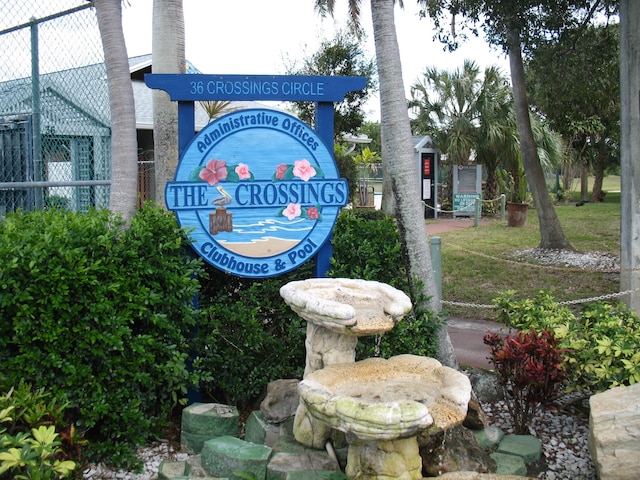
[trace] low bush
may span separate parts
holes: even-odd
[[[386,283],[410,295],[408,271],[402,251],[402,247],[394,218],[378,210],[370,209],[343,210],[337,219],[333,241],[333,254],[331,260],[331,268],[327,275],[336,278],[341,277],[373,280]],[[415,306],[424,304],[423,299],[411,298],[414,309],[391,331],[381,336],[358,338],[357,358],[364,358],[375,356],[387,357],[405,353],[428,356],[435,356],[437,349],[437,332],[442,324],[442,319],[438,313],[423,309]]]
[[[516,434],[528,434],[531,422],[541,406],[547,405],[557,398],[565,378],[563,363],[562,350],[558,348],[558,340],[549,332],[545,330],[537,332],[532,329],[528,332],[521,332],[504,337],[498,334],[490,332],[484,337],[484,343],[488,345],[490,350],[489,358],[497,373],[499,384],[503,390]]]
[[[596,302],[586,305],[577,316],[568,307],[558,305],[549,292],[541,291],[531,299],[515,300],[515,292],[509,291],[494,301],[498,309],[497,319],[521,330],[533,329],[537,331],[548,330],[559,340],[559,346],[562,350],[570,377],[570,388],[598,392],[620,385],[627,385],[640,382],[640,353],[638,349],[638,340],[640,336],[640,321],[636,315],[623,304],[613,305],[602,302]]]
[[[77,469],[77,464],[73,459],[81,458],[80,448],[85,443],[76,433],[73,425],[65,427],[65,412],[68,404],[63,398],[55,397],[47,392],[33,389],[29,384],[21,382],[14,388],[0,387],[0,479],[7,480],[16,478],[40,480],[67,478]]]
[[[308,262],[299,269],[278,277],[263,279],[242,279],[211,269],[203,291],[207,293],[201,297],[201,315],[196,335],[198,356],[194,362],[195,370],[203,381],[201,386],[207,396],[220,402],[236,405],[240,409],[253,409],[263,390],[269,382],[281,378],[301,378],[305,363],[305,340],[306,324],[286,304],[279,294],[280,287],[290,281],[306,279],[312,277],[312,263]]]
[[[196,318],[192,301],[199,288],[195,275],[201,271],[201,262],[186,254],[187,239],[172,214],[149,205],[137,213],[128,229],[118,218],[103,210],[78,213],[57,209],[9,214],[0,221],[0,318],[0,362],[7,385],[16,385],[22,378],[37,388],[49,390],[54,396],[64,394],[68,399],[73,420],[93,440],[91,448],[95,456],[107,458],[118,464],[133,459],[134,448],[160,427],[194,378],[187,369],[186,361],[191,349],[188,340]]]

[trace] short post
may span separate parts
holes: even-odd
[[[441,243],[441,237],[430,237],[430,243],[431,263],[439,299],[442,300],[442,266]]]
[[[505,214],[506,206],[506,198],[505,194],[501,194],[500,199],[500,208],[501,222],[504,222],[506,218],[506,212]]]
[[[474,212],[474,227],[478,227],[480,215],[481,215],[481,200],[480,198],[476,198],[474,204],[475,209]]]

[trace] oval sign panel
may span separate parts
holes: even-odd
[[[227,114],[207,125],[189,144],[178,165],[174,181],[166,183],[165,196],[167,208],[175,212],[181,226],[191,228],[194,248],[204,260],[219,269],[237,276],[262,278],[278,275],[296,268],[313,256],[329,237],[340,209],[348,201],[348,188],[346,180],[339,178],[333,156],[313,130],[299,119],[282,112],[266,109],[247,109]]]

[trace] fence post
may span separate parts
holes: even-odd
[[[41,140],[41,109],[40,86],[39,53],[38,24],[34,20],[30,27],[31,43],[31,77],[32,101],[32,137],[34,169],[33,178],[36,181],[42,181],[43,166]],[[35,205],[37,209],[42,209],[44,201],[43,196],[43,189],[39,188],[35,190]]]
[[[442,268],[441,245],[441,237],[430,237],[430,248],[432,268],[433,272],[439,299],[442,301]]]
[[[500,208],[501,222],[504,222],[506,217],[505,211],[506,209],[506,198],[505,194],[501,194],[500,199]]]

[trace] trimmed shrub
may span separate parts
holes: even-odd
[[[186,254],[187,239],[172,214],[149,205],[137,213],[129,228],[124,228],[122,221],[105,210],[78,213],[57,209],[11,214],[1,220],[0,239],[0,315],[4,320],[0,326],[0,362],[7,384],[16,384],[22,379],[55,395],[65,394],[69,401],[75,423],[89,434],[94,452],[118,463],[132,457],[133,446],[141,443],[162,424],[195,377],[187,371],[187,359],[191,350],[188,339],[195,320],[193,299],[198,290],[196,275],[201,272],[201,261]]]
[[[627,385],[640,382],[640,353],[638,349],[638,340],[640,336],[640,319],[623,304],[612,305],[602,302],[597,302],[586,305],[578,317],[566,307],[558,305],[549,292],[541,291],[532,299],[515,300],[515,292],[510,291],[493,301],[498,307],[497,319],[520,330],[527,330],[532,328],[536,331],[549,330],[559,341],[559,346],[563,351],[570,383],[570,388],[598,392],[620,385]]]
[[[337,219],[333,241],[333,254],[331,260],[331,268],[327,275],[334,278],[344,277],[378,281],[386,283],[405,292],[411,297],[408,273],[395,220],[381,211],[372,209],[357,209],[353,210],[343,210]],[[414,308],[393,330],[381,336],[359,338],[357,353],[359,359],[374,356],[388,357],[405,353],[435,357],[437,350],[437,333],[443,321],[440,314],[417,307],[424,303],[421,298],[411,298]]]
[[[307,262],[301,268],[278,277],[263,279],[250,279],[234,277],[211,268],[201,301],[201,316],[197,332],[199,356],[193,364],[202,381],[202,387],[209,397],[224,403],[236,405],[242,410],[248,408],[253,409],[263,390],[269,382],[282,378],[301,378],[305,363],[305,341],[306,323],[289,309],[279,293],[280,287],[288,282],[312,277],[313,262]]]

